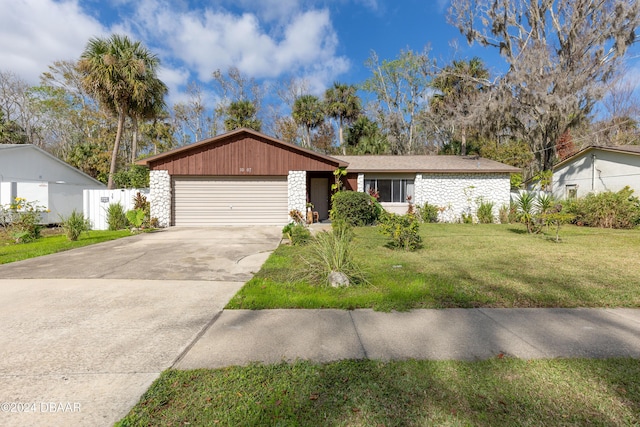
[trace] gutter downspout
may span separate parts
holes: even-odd
[[[591,192],[594,192],[595,190],[595,163],[596,157],[595,153],[593,153],[591,154],[592,164],[592,169]]]

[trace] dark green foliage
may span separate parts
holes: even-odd
[[[606,228],[615,228],[619,229],[632,228],[640,223],[640,201],[637,197],[633,196],[633,190],[626,186],[625,188],[617,192],[613,192],[609,191],[596,194],[591,193],[582,198],[566,202],[565,207],[566,212],[575,215],[574,222],[578,225]]]
[[[490,224],[494,222],[494,218],[493,211],[494,203],[481,200],[479,206],[477,210],[477,215],[478,221],[482,224]]]
[[[357,226],[368,225],[372,224],[378,219],[379,213],[379,208],[376,204],[375,200],[367,193],[351,191],[342,191],[334,194],[332,200],[331,221],[345,221],[348,225]]]
[[[78,212],[74,209],[71,214],[67,217],[61,217],[61,225],[69,241],[77,241],[81,234],[90,230],[90,221],[84,217],[82,213]]]
[[[290,241],[292,245],[304,245],[308,243],[311,239],[311,234],[308,228],[301,224],[289,223],[283,228],[282,232]]]
[[[119,230],[127,228],[128,222],[123,206],[119,203],[113,203],[108,206],[107,212],[107,221],[109,230]]]
[[[380,223],[380,232],[393,240],[389,243],[389,247],[396,249],[402,249],[408,251],[412,251],[421,248],[422,244],[422,240],[419,234],[419,223],[415,215],[410,214],[404,215],[400,215],[388,213],[382,216]]]
[[[128,169],[119,171],[114,174],[114,181],[117,188],[149,188],[149,170],[147,167],[136,165],[131,165]]]
[[[425,202],[424,206],[416,206],[417,213],[418,217],[423,221],[421,222],[430,223],[434,223],[438,222],[438,215],[439,211],[438,207],[434,205],[430,205],[429,203]]]

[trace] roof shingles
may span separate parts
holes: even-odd
[[[408,155],[404,156],[382,155],[344,156],[336,154],[334,157],[350,164],[347,168],[350,172],[418,172],[459,173],[520,173],[520,169],[491,160],[475,156],[463,156],[441,155],[434,156],[422,155]]]

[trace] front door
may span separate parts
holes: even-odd
[[[310,201],[313,205],[313,211],[318,212],[320,220],[325,220],[329,218],[329,178],[310,178]]]

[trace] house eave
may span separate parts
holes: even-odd
[[[215,137],[200,141],[159,154],[142,159],[135,162],[138,165],[150,167],[151,164],[160,160],[194,150],[207,145],[215,145],[215,143],[238,135],[245,134],[258,138],[264,139],[278,146],[311,156],[312,158],[323,160],[329,163],[335,164],[335,168],[346,168],[348,163],[336,158],[321,154],[311,150],[274,138],[262,133],[246,128],[241,128]]]

